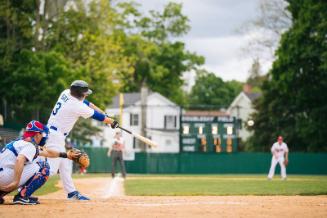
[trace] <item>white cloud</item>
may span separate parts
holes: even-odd
[[[252,63],[252,58],[250,55],[242,54],[241,49],[244,46],[248,43],[249,35],[230,35],[232,36],[209,38],[205,38],[201,37],[197,38],[187,38],[185,41],[187,49],[191,51],[195,51],[200,54],[206,57],[206,62],[204,68],[214,73],[219,76],[225,80],[230,80],[235,79],[241,81],[245,81]],[[262,67],[263,71],[267,71],[270,66],[270,62],[268,61],[263,63]]]

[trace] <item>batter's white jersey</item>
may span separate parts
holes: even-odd
[[[288,152],[289,152],[289,150],[286,143],[282,142],[282,144],[280,144],[277,142],[276,142],[272,145],[271,150],[271,151],[273,154],[276,153],[278,158],[284,157],[285,153]]]
[[[47,140],[46,145],[47,148],[60,152],[65,152],[65,138],[72,129],[79,117],[88,118],[94,114],[94,110],[87,105],[82,101],[72,96],[68,88],[61,93],[48,121],[48,126],[50,129],[50,133]],[[64,158],[48,158],[48,162],[50,166],[50,176],[57,174],[59,168],[60,175],[64,188],[67,193],[70,193],[76,190],[71,176],[72,172],[72,161],[68,159]]]
[[[19,184],[20,186],[26,183],[35,173],[39,171],[40,167],[34,160],[38,156],[38,152],[36,148],[32,143],[22,140],[18,140],[10,143],[1,151],[0,156],[0,185],[8,185],[13,181],[14,177],[14,168],[18,155],[21,155],[25,156],[26,160]]]
[[[80,100],[72,96],[69,89],[63,91],[60,95],[56,104],[54,107],[52,112],[48,121],[48,126],[50,127],[51,126],[55,127],[58,131],[66,135],[71,131],[74,125],[78,119],[80,117],[87,118],[91,117],[94,113],[94,110]]]

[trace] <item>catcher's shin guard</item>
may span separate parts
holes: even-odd
[[[25,185],[23,185],[23,186],[20,192],[19,191],[20,196],[25,197],[29,197],[46,182],[48,179],[50,171],[49,170],[49,166],[48,164],[44,164],[39,166],[41,166],[41,167],[39,171],[27,181]]]

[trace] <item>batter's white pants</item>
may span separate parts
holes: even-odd
[[[68,193],[75,191],[76,191],[76,189],[73,182],[72,175],[72,168],[73,164],[72,161],[66,158],[47,158],[47,160],[50,166],[50,176],[55,175],[59,172],[60,177],[65,191]],[[66,152],[65,145],[65,136],[60,132],[50,129],[50,133],[47,140],[46,144],[46,148],[47,148],[60,152]]]
[[[25,184],[30,178],[34,176],[34,174],[38,172],[40,168],[40,167],[37,163],[33,162],[32,163],[25,165],[20,179],[19,186],[21,186]],[[0,173],[0,185],[3,186],[10,184],[12,181],[13,183],[14,175],[14,169],[10,168],[4,168]]]
[[[286,178],[286,168],[284,164],[284,157],[280,157],[276,159],[273,155],[271,162],[271,166],[269,171],[268,178],[271,179],[273,178],[275,172],[275,168],[277,164],[278,162],[281,168],[281,176],[283,179]]]

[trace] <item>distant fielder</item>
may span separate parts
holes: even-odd
[[[125,144],[121,131],[117,129],[115,133],[114,140],[114,142],[112,146],[112,149],[108,152],[112,159],[112,178],[114,178],[115,177],[116,163],[118,161],[120,165],[121,172],[124,179],[126,178],[126,172],[125,165],[123,157],[123,152],[125,149]]]
[[[49,174],[49,167],[48,163],[44,161],[36,160],[39,155],[46,157],[61,157],[68,158],[67,153],[61,153],[49,150],[45,150],[43,151],[38,149],[39,146],[44,146],[49,132],[47,127],[38,121],[32,121],[27,124],[25,132],[23,132],[23,136],[19,139],[8,143],[3,149],[0,154],[0,204],[4,203],[3,197],[7,194],[18,188],[19,188],[19,192],[14,196],[13,203],[27,205],[39,204],[37,197],[30,196],[47,181]],[[73,158],[73,155],[68,157]]]
[[[281,168],[281,176],[283,180],[285,180],[287,176],[286,175],[286,167],[288,163],[288,156],[289,150],[287,144],[283,142],[283,137],[279,135],[277,143],[276,141],[271,148],[272,156],[271,166],[269,171],[268,178],[270,181],[273,177],[275,172],[275,168],[278,162]]]
[[[65,139],[66,137],[72,129],[79,117],[87,118],[91,118],[111,125],[112,128],[118,128],[118,122],[108,117],[96,106],[84,99],[92,92],[85,81],[77,80],[71,84],[70,88],[63,91],[60,95],[55,105],[48,121],[48,127],[50,130],[49,136],[45,147],[60,152],[65,152]],[[68,195],[68,199],[83,200],[89,200],[89,198],[80,194],[76,189],[73,183],[71,172],[71,161],[66,159],[56,158],[48,159],[50,167],[50,176],[57,174],[59,168],[60,176],[64,189]]]

